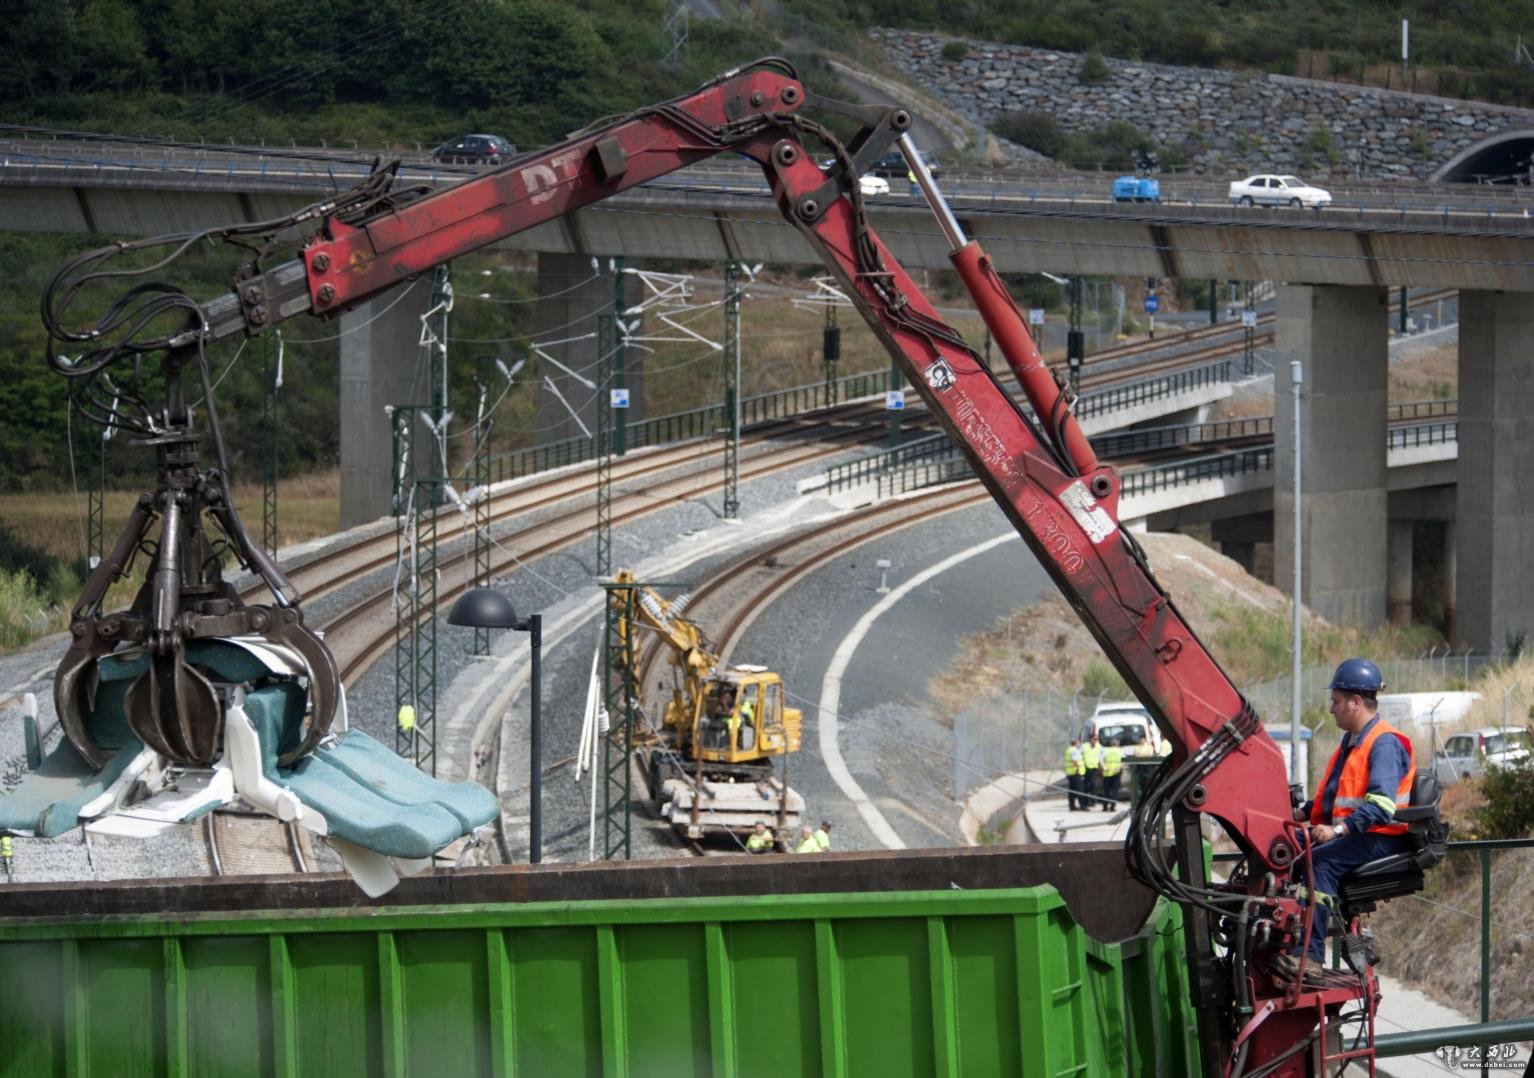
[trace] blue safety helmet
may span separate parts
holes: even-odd
[[[1379,693],[1384,687],[1383,677],[1377,666],[1369,660],[1361,658],[1351,658],[1344,661],[1337,667],[1328,688],[1346,692],[1363,693]]]

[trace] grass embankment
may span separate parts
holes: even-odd
[[[44,582],[25,570],[0,570],[0,650],[12,650],[67,627],[70,610],[83,586],[86,515],[84,491],[50,494],[0,495],[0,520],[11,537],[53,564]],[[281,481],[278,486],[278,525],[279,547],[334,533],[339,527],[339,471],[332,469]],[[138,492],[108,491],[104,497],[105,545],[109,550],[129,516]],[[247,483],[233,488],[234,501],[253,540],[259,543],[262,529],[260,485]],[[116,610],[130,603],[143,581],[147,560],[140,553],[130,578],[116,583],[109,591],[105,607]]]
[[[1280,591],[1248,575],[1234,562],[1187,535],[1151,533],[1139,537],[1159,578],[1185,617],[1237,685],[1247,685],[1287,673],[1291,665],[1290,647],[1291,605]],[[954,667],[933,681],[932,692],[948,722],[970,701],[986,693],[1025,690],[1128,697],[1127,686],[1102,656],[1094,638],[1053,590],[1034,605],[1012,613],[991,630],[964,638]],[[1304,665],[1326,664],[1357,654],[1371,654],[1381,659],[1418,656],[1442,640],[1427,627],[1386,627],[1369,632],[1334,625],[1307,611],[1304,616]],[[1318,723],[1326,716],[1319,700],[1307,713],[1307,722]]]

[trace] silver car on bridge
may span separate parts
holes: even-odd
[[[1238,206],[1290,206],[1296,208],[1319,209],[1329,205],[1332,200],[1330,193],[1323,189],[1312,186],[1300,178],[1292,175],[1260,174],[1229,183],[1229,196],[1231,203]]]

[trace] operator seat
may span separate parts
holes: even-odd
[[[1377,902],[1421,891],[1424,884],[1424,871],[1438,864],[1445,855],[1449,829],[1439,815],[1440,789],[1433,771],[1424,769],[1416,771],[1408,808],[1396,810],[1394,820],[1407,825],[1408,848],[1404,851],[1365,863],[1344,876],[1340,883],[1338,899],[1344,917],[1349,919],[1355,914],[1373,911]]]

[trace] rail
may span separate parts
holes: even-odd
[[[888,388],[888,370],[849,374],[833,380],[831,392],[825,382],[795,386],[746,397],[741,400],[741,420],[743,427],[811,412],[831,405],[880,394]],[[625,426],[626,447],[636,449],[716,435],[725,429],[726,421],[723,405],[717,404],[640,420]],[[596,449],[595,436],[577,436],[496,454],[490,458],[491,479],[494,483],[594,459]]]

